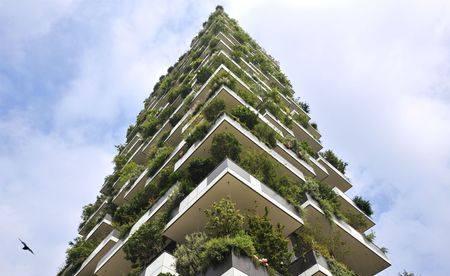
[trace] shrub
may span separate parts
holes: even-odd
[[[238,106],[231,110],[231,114],[234,116],[241,122],[249,129],[252,130],[254,127],[258,122],[258,115],[253,112],[248,108],[240,106]]]
[[[216,134],[213,138],[210,151],[215,162],[218,163],[226,158],[230,158],[230,159],[238,162],[241,151],[241,146],[240,142],[236,139],[232,133],[226,132]]]
[[[276,140],[277,133],[265,123],[260,122],[255,125],[255,126],[252,132],[253,133],[268,146],[271,148],[275,148],[277,144],[277,138]]]
[[[353,201],[360,210],[364,212],[367,216],[371,216],[373,213],[373,212],[370,201],[366,200],[359,196],[355,196],[353,199]]]
[[[240,214],[239,210],[236,209],[235,204],[228,198],[224,198],[219,201],[214,203],[209,209],[205,210],[205,213],[208,219],[208,220],[205,226],[205,231],[209,237],[222,237],[227,236],[229,237],[237,235],[243,229],[244,223],[244,216]]]
[[[203,113],[204,117],[209,121],[212,122],[218,117],[225,111],[225,104],[224,100],[215,98],[204,108]]]
[[[219,43],[219,39],[216,37],[212,38],[210,41],[209,46],[211,49],[215,49],[215,48],[218,44]]]
[[[311,127],[312,127],[317,130],[318,130],[318,126],[317,123],[313,122],[311,123]]]
[[[127,242],[124,246],[124,250],[127,260],[130,260],[134,264],[141,267],[146,267],[155,256],[157,254],[163,250],[166,240],[163,234],[163,230],[165,226],[164,220],[161,214],[157,214],[152,220],[143,225],[129,238]]]
[[[155,155],[151,160],[150,158],[148,165],[147,164],[148,171],[148,175],[152,177],[163,164],[164,162],[172,152],[173,148],[170,146],[165,146],[167,147],[159,148],[157,151]]]
[[[181,119],[184,115],[182,112],[178,112],[176,113],[171,117],[169,121],[172,127],[174,127]]]
[[[323,153],[321,153],[321,156],[325,159],[338,170],[342,173],[345,174],[345,171],[346,167],[348,164],[342,160],[337,157],[332,150],[328,150]]]
[[[253,215],[248,217],[248,230],[253,240],[253,243],[257,252],[263,257],[268,259],[270,265],[283,275],[288,274],[288,266],[291,260],[291,254],[287,249],[288,241],[284,236],[282,232],[283,228],[279,225],[275,227],[272,225],[267,215],[267,208],[266,210],[266,214],[262,216]]]
[[[206,234],[201,232],[189,234],[185,238],[185,243],[177,245],[177,247],[174,253],[174,257],[176,258],[176,271],[181,275],[197,275],[201,273],[205,265],[202,252],[203,253],[205,249],[207,238]]]
[[[144,169],[144,167],[140,165],[139,165],[132,161],[125,165],[120,172],[120,175],[118,183],[119,187],[120,187],[128,181],[138,176]]]
[[[212,71],[212,70],[203,66],[198,72],[197,75],[197,83],[200,84],[204,84],[209,78],[213,72]]]
[[[298,102],[300,106],[303,110],[305,113],[309,113],[310,112],[310,108],[308,103],[299,101],[300,102]]]
[[[214,169],[215,165],[212,159],[210,158],[203,158],[199,157],[197,158],[196,158],[190,162],[187,168],[187,178],[192,182],[196,184],[201,183],[199,182],[206,178],[209,173]]]
[[[305,128],[307,128],[309,124],[309,120],[307,116],[305,114],[301,114],[297,113],[296,115],[295,113],[294,120],[295,120],[302,126]]]
[[[120,171],[124,166],[128,160],[128,158],[124,155],[119,155],[121,154],[117,155],[116,155],[113,160],[114,166],[114,171]]]
[[[220,237],[212,238],[206,242],[205,249],[202,253],[204,260],[204,271],[210,265],[214,265],[219,263],[223,261],[229,254],[232,250],[236,255],[240,255],[243,253],[249,257],[253,257],[256,253],[254,243],[251,237],[248,234],[240,233],[232,237],[227,236],[225,237]]]
[[[268,157],[265,153],[261,152],[261,153],[254,151],[244,151],[240,157],[240,163],[239,161],[240,166],[251,174],[265,184],[274,189],[277,185],[277,164]]]
[[[340,219],[345,218],[340,211],[340,203],[337,194],[333,191],[331,187],[323,183],[310,178],[308,178],[302,186],[302,194],[307,193],[311,196],[317,201],[324,212],[326,217],[330,219],[333,215]]]
[[[152,113],[151,113],[147,115],[145,120],[140,127],[141,127],[143,136],[146,138],[152,136],[156,133],[159,128],[160,124],[160,121],[158,117],[157,117]]]
[[[187,137],[186,139],[185,139],[188,146],[191,146],[196,142],[204,138],[208,132],[210,127],[211,127],[211,123],[206,121],[204,121],[199,123]]]

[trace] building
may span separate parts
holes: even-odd
[[[374,224],[369,203],[361,198],[352,200],[344,193],[353,186],[344,174],[346,164],[331,152],[322,150],[321,136],[308,114],[309,106],[293,98],[294,92],[288,79],[280,70],[278,63],[251,38],[218,6],[193,41],[190,49],[159,80],[133,125],[128,129],[125,144],[118,147],[114,172],[106,178],[96,202],[84,207],[78,236],[69,248],[66,263],[58,275],[169,275],[178,273],[192,275],[375,275],[391,265],[383,249],[372,243],[373,235],[367,232]]]

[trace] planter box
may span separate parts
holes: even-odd
[[[241,276],[245,275],[254,276],[269,276],[265,268],[261,266],[255,266],[252,259],[246,256],[238,256],[231,252],[225,259],[222,263],[209,267],[207,271],[200,276],[219,276],[224,275],[228,276],[237,275]]]

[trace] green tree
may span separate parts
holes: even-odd
[[[243,229],[244,223],[244,216],[240,214],[239,210],[236,209],[235,203],[228,198],[224,198],[219,201],[214,203],[210,208],[204,211],[208,219],[208,220],[205,226],[205,230],[208,236],[212,237],[235,236],[237,234]]]
[[[210,151],[215,162],[218,163],[223,161],[226,157],[238,162],[241,151],[241,146],[240,142],[236,139],[232,133],[227,132],[223,132],[214,136],[212,142]]]

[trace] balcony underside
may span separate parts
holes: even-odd
[[[251,176],[231,161],[228,160],[223,163],[206,179],[199,184],[196,189],[187,196],[185,200],[181,202],[178,211],[168,224],[164,233],[168,237],[177,242],[183,242],[186,235],[198,231],[202,231],[206,222],[206,217],[203,210],[210,208],[213,203],[228,197],[235,203],[237,208],[243,213],[247,213],[250,210],[255,210],[259,215],[264,215],[266,206],[269,211],[269,217],[274,224],[280,223],[286,227],[282,230],[286,237],[303,225],[303,222],[297,214],[292,206],[266,186]]]
[[[365,239],[362,234],[343,222],[334,219],[330,222],[326,217],[316,202],[314,202],[310,199],[301,206],[306,210],[306,215],[305,219],[312,230],[322,237],[334,237],[336,244],[336,252],[333,252],[336,258],[359,275],[374,275],[390,266],[390,263],[383,252],[376,246]]]

